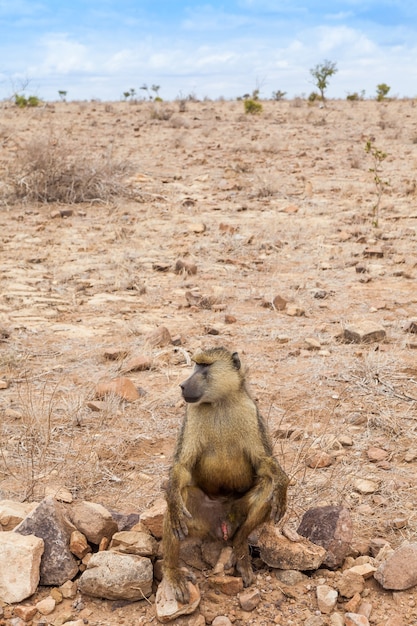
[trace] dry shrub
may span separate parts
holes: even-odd
[[[124,180],[129,170],[129,164],[115,161],[109,153],[93,155],[82,153],[78,146],[51,133],[48,137],[36,136],[22,149],[18,152],[10,168],[4,201],[12,203],[18,200],[32,202],[59,202],[70,204],[96,200],[108,201],[115,196],[126,195],[127,189]]]

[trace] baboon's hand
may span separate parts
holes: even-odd
[[[170,510],[170,518],[172,531],[175,537],[179,540],[183,540],[188,534],[188,527],[185,519],[193,517],[186,507],[181,497],[179,497],[175,505]]]
[[[287,499],[286,494],[286,487],[278,486],[273,490],[271,497],[271,518],[274,522],[278,522],[283,516],[285,512],[286,508]]]

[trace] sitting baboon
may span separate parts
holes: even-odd
[[[198,352],[192,357],[196,365],[192,374],[181,386],[183,397],[188,406],[178,439],[167,489],[167,512],[165,516],[163,541],[164,555],[163,573],[173,587],[177,600],[184,603],[189,600],[188,580],[187,573],[179,567],[180,542],[188,535],[211,536],[226,541],[231,540],[238,570],[245,586],[252,584],[254,577],[249,553],[248,536],[257,526],[270,518],[278,522],[285,512],[288,479],[273,455],[271,442],[264,422],[247,390],[239,356],[223,348],[212,348]]]

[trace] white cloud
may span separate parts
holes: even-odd
[[[30,65],[28,71],[29,75],[40,76],[44,76],[50,74],[60,74],[67,75],[72,72],[92,72],[95,68],[94,62],[86,45],[74,40],[70,39],[68,35],[63,33],[56,33],[48,36],[41,40],[40,45],[40,54],[42,61],[38,64]]]

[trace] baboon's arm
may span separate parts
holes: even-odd
[[[184,489],[192,482],[192,476],[190,471],[182,464],[176,463],[172,468],[167,491],[167,503],[171,529],[174,535],[177,539],[182,540],[188,535],[188,529],[186,519],[192,517],[185,505],[183,497]]]

